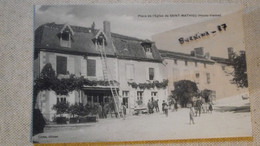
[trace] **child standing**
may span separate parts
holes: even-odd
[[[163,102],[163,108],[164,112],[166,115],[167,118],[168,116],[168,105],[164,100]]]
[[[195,124],[194,119],[194,108],[192,107],[190,107],[190,113],[189,111],[190,121],[190,125],[191,123]]]
[[[212,103],[209,103],[209,110],[211,114],[213,110]]]

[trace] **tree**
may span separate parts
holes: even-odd
[[[246,87],[248,87],[247,69],[246,60],[246,56],[244,51],[240,51],[240,55],[238,55],[234,53],[231,62],[232,60],[232,64],[234,68],[234,72],[232,73],[233,77],[232,81],[231,82],[236,84],[237,86],[241,88]]]
[[[209,103],[207,102],[211,102],[212,98],[211,100],[210,97],[213,91],[208,89],[205,89],[201,91],[201,95],[203,99],[204,97],[205,101],[205,102]]]
[[[179,81],[174,83],[174,90],[172,91],[172,95],[176,97],[177,97],[177,99],[180,103],[182,107],[187,107],[187,104],[192,101],[192,97],[197,95],[198,93],[198,88],[195,82],[193,82],[189,80],[181,80]]]

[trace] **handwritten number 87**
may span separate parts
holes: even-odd
[[[227,25],[225,24],[221,24],[223,25],[218,25],[217,27],[219,31],[222,31],[222,28],[225,32],[226,31]]]

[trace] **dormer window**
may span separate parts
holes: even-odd
[[[62,47],[66,47],[70,48],[71,46],[71,42],[70,33],[65,31],[62,33],[61,34],[60,40],[60,44]]]
[[[102,46],[105,45],[103,46],[107,45],[107,37],[103,31],[101,30],[98,31],[98,32],[92,40],[95,45],[100,46]]]
[[[71,46],[72,37],[74,34],[73,30],[72,29],[67,23],[61,30],[59,35],[60,41],[60,46],[62,47],[66,47],[70,48]]]
[[[143,46],[144,50],[145,53],[147,58],[153,58],[152,49],[152,43],[148,40],[145,41],[140,44]]]
[[[144,48],[146,53],[152,53],[151,48],[149,47],[145,48]]]

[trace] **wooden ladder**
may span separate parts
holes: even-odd
[[[111,80],[110,78],[112,74],[111,75],[111,71],[107,64],[107,56],[105,50],[104,39],[102,45],[102,46],[96,44],[97,47],[98,45],[98,50],[100,53],[102,65],[102,69],[105,82],[106,81],[108,81],[109,85],[113,100],[115,107],[115,112],[116,112],[118,117],[120,116],[119,111],[119,95],[117,90],[115,86],[116,85],[116,81],[115,80]]]

